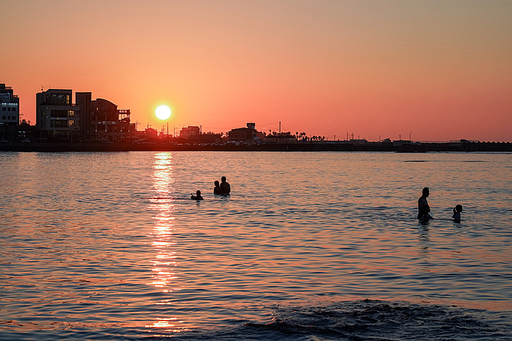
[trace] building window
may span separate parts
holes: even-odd
[[[73,120],[69,120],[68,123],[69,128],[70,127],[74,127],[75,125],[75,121]]]
[[[67,124],[67,121],[65,120],[52,120],[51,123],[51,127],[54,128],[66,128]]]
[[[51,117],[54,118],[67,118],[68,112],[67,110],[52,110],[51,113]]]

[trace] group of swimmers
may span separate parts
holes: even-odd
[[[418,200],[418,219],[421,221],[427,221],[434,218],[430,214],[430,208],[428,204],[427,198],[430,192],[428,187],[424,187],[422,191],[422,196]],[[230,193],[230,184],[226,181],[226,177],[222,175],[220,184],[219,181],[214,181],[214,195],[228,196]],[[458,203],[453,210],[453,215],[452,217],[455,222],[459,223],[461,219],[462,206]],[[192,194],[191,197],[192,200],[204,200],[201,195],[201,191],[197,189],[196,195]]]
[[[422,195],[418,201],[418,219],[421,221],[427,221],[434,218],[430,214],[430,208],[427,201],[427,197],[429,196],[429,188],[425,187],[422,191]],[[452,217],[455,222],[459,223],[461,219],[462,206],[458,203],[453,210],[453,215]]]
[[[222,175],[220,184],[219,181],[214,181],[214,185],[215,185],[214,189],[214,193],[215,195],[228,196],[230,193],[230,184],[226,181],[226,177]],[[201,191],[197,189],[196,194],[196,195],[192,194],[191,197],[192,200],[204,200],[202,196],[201,195]]]

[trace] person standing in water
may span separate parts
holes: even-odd
[[[427,201],[427,197],[429,196],[429,189],[430,188],[426,187],[422,189],[422,196],[419,198],[418,203],[418,219],[421,220],[427,220],[432,218],[429,213],[430,212],[430,208]]]
[[[221,179],[220,190],[220,194],[226,196],[230,194],[230,184],[226,181],[226,177],[224,176],[223,175]]]
[[[215,184],[214,191],[214,195],[220,195],[221,193],[221,189],[219,183],[219,181],[214,181],[214,186]]]

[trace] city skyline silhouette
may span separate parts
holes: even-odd
[[[368,140],[408,138],[410,133],[418,141],[442,141],[462,139],[512,142],[510,130],[512,103],[509,93],[512,86],[512,5],[507,2],[415,2],[393,1],[385,3],[375,1],[269,2],[200,1],[185,3],[154,1],[147,3],[127,3],[115,1],[90,1],[86,7],[79,3],[62,1],[44,2],[5,2],[2,8],[4,16],[0,26],[5,31],[4,51],[0,56],[0,82],[12,87],[20,99],[20,118],[35,123],[36,93],[50,89],[71,89],[77,92],[90,92],[132,111],[132,122],[158,127],[162,124],[154,114],[159,105],[168,105],[173,113],[169,120],[171,126],[203,125],[204,131],[222,132],[255,121],[265,130],[276,130],[281,121],[283,131],[303,131],[330,139],[352,133]]]

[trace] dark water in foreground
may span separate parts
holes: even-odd
[[[512,340],[512,206],[512,154],[472,154],[435,153],[423,154],[358,153],[131,152],[127,153],[0,153],[2,177],[0,184],[0,336],[2,340],[69,339],[126,340],[175,338],[179,339],[288,340]],[[430,206],[435,219],[423,226],[415,220],[417,200],[424,185],[431,188]],[[213,182],[224,174],[232,185],[232,194],[228,199],[211,195]],[[456,203],[464,206],[461,224],[450,221],[451,210]],[[197,203],[186,198],[199,188],[206,200]]]

